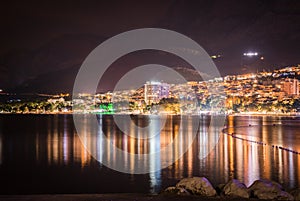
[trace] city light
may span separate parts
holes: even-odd
[[[210,112],[215,112],[212,103],[223,109],[222,112],[229,114],[240,113],[247,114],[300,114],[300,81],[298,78],[300,75],[300,65],[296,66],[290,66],[270,71],[262,71],[254,73],[249,73],[233,75],[228,75],[224,77],[212,79],[208,81],[191,81],[179,84],[170,84],[153,80],[145,82],[144,86],[136,90],[124,90],[97,94],[81,93],[72,101],[64,94],[53,95],[39,94],[40,97],[32,104],[17,98],[11,99],[7,102],[0,104],[0,113],[37,114],[75,113],[128,114],[196,114]],[[226,99],[222,99],[218,92],[210,91],[213,88],[223,88]],[[74,110],[74,105],[79,109]],[[200,104],[191,104],[191,101],[195,103]]]
[[[221,57],[221,55],[212,55],[211,57],[212,59],[216,59]]]
[[[250,57],[255,56],[259,55],[258,54],[257,52],[249,52],[245,53],[242,55]]]

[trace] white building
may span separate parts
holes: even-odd
[[[154,103],[158,103],[162,98],[168,98],[169,96],[169,91],[170,87],[169,84],[165,83],[157,82],[150,81],[152,82],[146,82],[148,83],[144,84],[144,97],[146,104],[150,105],[150,104]]]

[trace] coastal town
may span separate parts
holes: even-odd
[[[297,114],[300,110],[299,82],[300,76],[300,65],[286,67],[271,71],[265,71],[236,75],[228,75],[224,77],[215,78],[205,81],[189,81],[185,83],[178,84],[166,83],[162,81],[148,81],[142,86],[135,89],[93,94],[82,93],[72,97],[67,93],[55,95],[36,94],[34,98],[18,98],[7,93],[1,92],[2,100],[0,106],[0,113],[16,113],[24,114],[28,113],[37,114],[74,113],[124,114],[191,114],[212,113],[233,114],[237,113],[266,114]]]

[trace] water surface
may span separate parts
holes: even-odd
[[[199,124],[194,124],[195,117],[168,116],[164,127],[160,133],[159,137],[154,140],[141,140],[125,135],[118,128],[114,123],[112,115],[105,115],[98,119],[104,133],[110,141],[111,146],[115,146],[130,153],[139,154],[149,153],[153,148],[160,149],[173,142],[173,150],[165,155],[149,159],[150,166],[161,167],[166,161],[178,156],[183,143],[193,142],[191,148],[178,160],[171,165],[159,171],[146,174],[126,174],[112,170],[97,161],[104,157],[112,163],[118,163],[117,158],[110,152],[110,148],[102,144],[98,136],[89,137],[88,131],[83,144],[96,148],[97,152],[94,159],[84,147],[75,130],[72,115],[0,115],[0,194],[68,193],[108,193],[131,192],[142,193],[157,192],[166,187],[174,184],[183,177],[200,176],[205,176],[215,185],[225,182],[231,178],[237,178],[248,186],[255,180],[261,178],[274,180],[282,184],[286,188],[300,187],[300,155],[271,146],[274,145],[283,147],[300,152],[300,118],[296,117],[264,116],[231,116],[227,117],[225,133],[232,133],[239,138],[220,133],[223,127],[219,127],[209,130],[210,116],[201,116]],[[139,163],[131,158],[124,158],[121,162],[133,172]],[[140,116],[133,119],[138,125],[147,126],[150,116]],[[197,135],[193,138],[193,130],[198,130]],[[263,142],[263,145],[255,142]],[[202,158],[203,154],[208,156]],[[89,118],[88,115],[82,118]],[[134,128],[131,132],[135,132]],[[214,146],[209,142],[213,142]]]

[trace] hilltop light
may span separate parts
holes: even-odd
[[[216,59],[221,57],[221,55],[212,55],[211,57],[212,59]]]
[[[250,57],[255,56],[259,55],[258,54],[257,52],[249,52],[245,53],[242,55]]]

